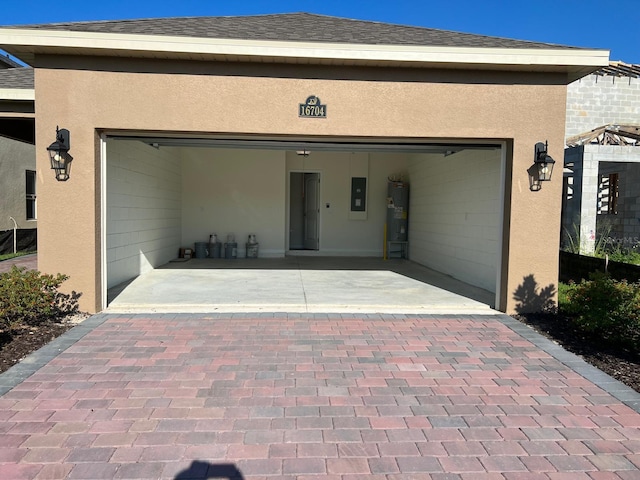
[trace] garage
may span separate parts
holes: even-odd
[[[259,258],[282,258],[292,256],[343,257],[370,257],[379,258],[400,256],[493,294],[494,307],[499,263],[502,201],[502,151],[499,145],[490,143],[424,144],[290,141],[197,139],[120,134],[106,139],[106,254],[107,290],[175,260],[181,247],[194,248],[195,242],[208,242],[214,234],[222,244],[231,234],[236,240],[238,261],[245,259],[248,235],[255,235],[259,243]],[[395,252],[398,243],[384,244],[389,212],[400,208],[389,204],[389,184],[400,185],[411,193],[403,214],[408,216],[408,230],[403,238],[387,230],[387,240],[407,239],[403,252]],[[210,258],[211,269],[247,268],[224,259],[224,247],[219,259]],[[353,187],[354,178],[363,182],[359,198]],[[257,290],[250,285],[245,285],[246,292]],[[180,265],[185,270],[196,262]]]
[[[249,235],[256,235],[260,261],[300,258],[381,259],[386,248],[408,248],[408,262],[489,293],[494,308],[508,313],[536,308],[538,295],[556,296],[562,181],[537,174],[539,159],[562,158],[567,84],[608,64],[606,51],[299,13],[242,17],[198,17],[74,23],[0,29],[0,47],[33,67],[36,87],[36,147],[38,188],[39,270],[68,274],[67,289],[82,292],[80,307],[92,313],[106,309],[110,289],[142,274],[156,272],[177,256],[179,249],[207,241],[214,232],[221,241],[234,234],[241,258]],[[388,245],[383,235],[389,207],[388,180],[407,182],[410,188],[406,244]],[[48,148],[58,141],[58,127],[71,134],[61,153],[71,166],[67,176],[52,175]]]

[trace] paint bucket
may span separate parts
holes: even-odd
[[[234,243],[225,243],[225,258],[228,259],[236,259],[237,257],[237,243],[233,242]]]
[[[258,258],[259,243],[247,243],[246,246],[246,258]]]
[[[208,254],[207,247],[208,244],[205,242],[195,242],[195,258],[206,258]]]

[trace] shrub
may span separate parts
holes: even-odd
[[[569,307],[569,298],[577,285],[572,281],[568,283],[559,282],[558,287],[558,310],[562,313],[568,313],[567,310]]]
[[[561,307],[562,311],[572,316],[580,328],[595,335],[600,336],[603,340],[635,346],[640,338],[640,284],[629,283],[625,280],[621,281],[616,281],[606,274],[598,272],[591,275],[590,279],[577,284],[569,284],[563,294],[566,299]]]
[[[0,274],[0,326],[3,330],[11,332],[25,325],[35,325],[44,321],[54,319],[77,311],[79,294],[75,292],[64,294],[57,290],[68,277],[62,274],[53,275],[43,274],[34,270],[28,270],[24,267],[13,266],[9,272]]]

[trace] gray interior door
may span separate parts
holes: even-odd
[[[319,213],[320,173],[308,173],[304,175],[304,248],[311,250],[318,250],[319,246]]]
[[[289,250],[300,250],[304,249],[304,173],[296,172],[291,172],[290,177],[290,191],[289,204],[290,208],[289,237]]]

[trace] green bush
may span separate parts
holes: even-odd
[[[590,280],[584,280],[578,284],[569,284],[559,297],[565,300],[559,300],[562,312],[570,315],[581,329],[595,335],[600,336],[603,340],[635,346],[640,338],[640,284],[629,283],[625,280],[621,281],[616,281],[606,274],[599,272],[591,275]]]
[[[611,261],[636,265],[640,265],[640,253],[637,249],[637,245],[631,248],[625,248],[617,243],[613,243],[605,249],[595,255],[600,258],[604,258],[608,257]]]
[[[78,308],[78,299],[81,295],[74,292],[65,295],[57,290],[68,277],[62,274],[53,275],[43,274],[34,270],[28,270],[24,267],[13,266],[9,272],[0,274],[0,329],[11,332],[25,325],[35,325],[44,321],[55,319],[70,313],[76,312]]]
[[[567,309],[569,308],[569,297],[575,289],[575,285],[576,286],[574,282],[567,283],[559,282],[558,287],[558,310],[562,313],[567,313]]]

